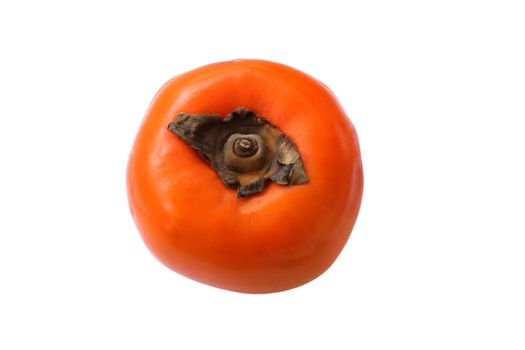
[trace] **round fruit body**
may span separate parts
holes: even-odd
[[[335,261],[348,239],[358,214],[363,190],[363,174],[357,134],[333,94],[322,84],[313,78],[288,66],[261,60],[236,60],[208,65],[175,77],[166,83],[154,98],[141,125],[130,155],[127,173],[128,198],[133,218],[148,248],[166,266],[187,277],[216,287],[247,293],[265,293],[285,290],[307,283],[321,274]],[[286,186],[271,181],[260,193],[241,198],[223,183],[215,170],[184,141],[168,130],[168,126],[179,113],[211,114],[216,113],[224,116],[239,107],[248,108],[267,120],[285,134],[295,145],[302,159],[308,183]]]

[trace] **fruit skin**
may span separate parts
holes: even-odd
[[[308,282],[320,275],[334,262],[347,241],[358,214],[363,190],[362,164],[356,131],[331,91],[317,80],[295,69],[281,64],[259,60],[236,60],[207,65],[177,76],[166,83],[153,99],[134,142],[127,169],[127,189],[131,213],[147,247],[166,266],[187,277],[219,288],[248,293],[269,293],[293,288]],[[246,198],[237,198],[235,190],[226,187],[211,167],[191,148],[166,128],[178,113],[219,113],[223,116],[240,106],[249,108],[268,120],[282,131],[297,145],[310,180],[306,185],[282,186],[271,182],[262,193]]]

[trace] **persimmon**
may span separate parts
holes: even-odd
[[[187,277],[219,288],[248,293],[269,293],[293,288],[308,282],[320,275],[334,262],[349,238],[359,211],[363,187],[362,163],[356,131],[335,97],[327,87],[308,75],[288,66],[261,60],[235,60],[207,65],[177,76],[168,81],[155,96],[138,131],[129,160],[127,172],[128,199],[133,218],[147,247],[166,266]]]

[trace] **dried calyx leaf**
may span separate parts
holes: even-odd
[[[197,150],[201,157],[208,162],[217,173],[225,185],[231,188],[237,188],[238,197],[245,197],[262,191],[268,179],[283,185],[303,184],[308,182],[301,157],[294,144],[278,129],[265,119],[246,108],[237,108],[223,119],[217,114],[189,114],[181,113],[169,124],[168,129],[176,134],[192,147]]]

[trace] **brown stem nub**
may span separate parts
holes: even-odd
[[[257,152],[258,148],[258,142],[254,138],[246,137],[248,136],[244,136],[236,139],[233,146],[233,151],[236,156],[243,157],[248,157],[253,155]]]
[[[217,114],[189,114],[181,113],[168,125],[168,129],[176,134],[192,147],[196,149],[202,158],[207,161],[218,174],[221,179],[228,187],[237,188],[238,197],[245,197],[262,191],[268,179],[285,186],[308,183],[308,178],[305,172],[301,157],[294,144],[278,129],[268,121],[246,108],[237,108],[223,119]]]

